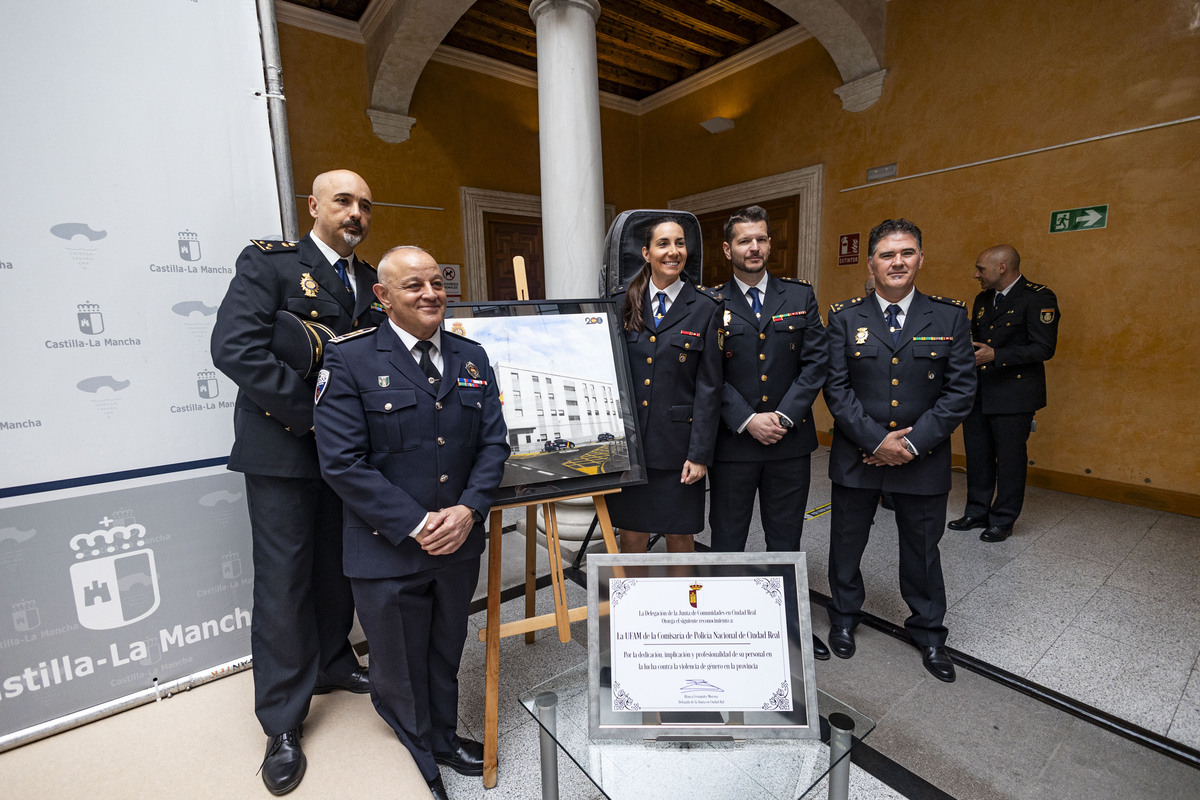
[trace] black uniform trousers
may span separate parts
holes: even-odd
[[[350,584],[343,574],[342,529],[342,501],[321,479],[286,478],[245,474],[252,534],[254,575],[251,639],[254,666],[256,714],[267,736],[274,736],[298,727],[308,714],[313,688],[321,678],[339,680],[360,666],[347,637],[353,625],[354,607]]]
[[[901,592],[912,613],[904,622],[913,644],[924,647],[945,645],[947,630],[943,623],[946,606],[945,589],[938,544],[944,531],[948,494],[922,495],[892,492],[899,534],[899,580]],[[831,597],[828,609],[831,626],[854,628],[862,618],[861,610],[865,597],[865,587],[860,564],[868,540],[880,494],[877,489],[847,487],[834,482],[832,486],[831,541],[828,567]]]
[[[404,576],[373,579],[352,578],[353,593],[361,625],[371,644],[371,696],[378,713],[390,725],[414,759],[425,781],[432,780],[440,774],[432,753],[453,751],[458,719],[458,676],[471,602],[479,578],[480,556]]]
[[[709,471],[710,503],[711,550],[717,552],[742,552],[746,547],[756,491],[759,497],[761,520],[768,552],[799,551],[810,481],[810,455],[789,459],[750,461],[715,461]]]
[[[1011,528],[1022,511],[1028,464],[1027,448],[1034,412],[1006,414],[983,414],[982,409],[982,390],[976,395],[972,410],[963,424],[967,472],[967,491],[966,516],[988,520],[988,525],[1003,528]]]

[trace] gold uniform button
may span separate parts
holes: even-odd
[[[655,343],[656,341],[656,337],[655,335],[651,335],[649,339],[650,343]]]
[[[859,357],[861,355],[861,351],[857,351],[854,353],[855,357]]]
[[[437,442],[439,446],[444,445],[445,443],[445,438],[440,436],[438,437],[437,438]]]
[[[443,474],[439,477],[439,482],[444,483],[448,481],[448,476],[449,475]]]
[[[768,376],[764,374],[760,376],[760,381],[764,382],[768,380]]]
[[[312,310],[311,312],[310,310],[310,316],[313,318],[317,318],[319,314],[320,313],[316,310]]]
[[[271,416],[269,412],[264,412],[265,415],[269,417],[270,416]]]
[[[934,352],[931,352],[931,357],[935,357],[938,355],[936,351],[932,351]]]
[[[653,362],[653,358],[651,357],[647,357],[646,359],[646,363],[648,364],[652,364]]]
[[[1020,379],[1022,377],[1019,373],[1016,377],[1018,378],[1016,379]]]
[[[898,379],[893,378],[891,381],[891,385],[895,386],[899,384],[899,383]]]
[[[690,349],[690,343],[685,343],[684,345],[684,349]]]
[[[642,406],[645,407],[649,406],[648,405],[648,401],[644,400],[642,402]]]
[[[765,402],[769,399],[767,395],[763,395],[762,397],[762,401]]]
[[[765,354],[759,354],[759,359],[760,361],[764,361],[766,357]]]
[[[438,410],[442,410],[443,406],[443,405],[440,401],[436,401],[435,404],[435,409]]]
[[[892,400],[891,402],[891,406],[893,407],[897,407],[900,403],[896,400]]]
[[[384,407],[385,411],[390,411],[392,408],[392,404],[390,403],[386,403]]]
[[[789,330],[795,330],[795,326],[793,325],[789,325]]]
[[[890,421],[889,423],[889,427],[892,428],[896,428],[898,423],[894,421]]]
[[[648,386],[651,384],[651,380],[649,379],[645,379],[644,381],[644,385]]]
[[[892,364],[895,365],[899,363],[899,359],[897,357],[893,357],[891,361]]]
[[[764,340],[766,338],[766,334],[761,332],[759,336],[760,340]]]

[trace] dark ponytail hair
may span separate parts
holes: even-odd
[[[647,289],[651,276],[651,269],[648,260],[626,287],[626,299],[622,311],[622,327],[625,331],[639,333],[645,329],[643,310]],[[662,217],[651,221],[643,230],[643,247],[648,249],[653,239],[655,229],[661,224],[671,223],[682,226],[677,219],[670,217]]]

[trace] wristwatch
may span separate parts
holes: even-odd
[[[918,451],[912,443],[906,437],[902,440],[906,450],[911,454],[915,456],[919,455]]]
[[[484,521],[485,517],[483,513],[476,509],[472,508],[471,511],[472,516],[475,523],[481,523]]]
[[[779,424],[786,429],[791,429],[794,424],[788,417],[775,411]]]

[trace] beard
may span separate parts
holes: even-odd
[[[363,241],[364,237],[363,233],[343,228],[340,233],[344,241],[351,247],[355,247]]]

